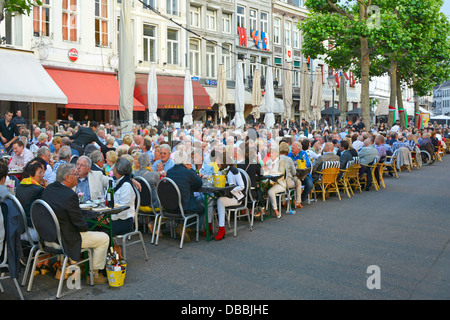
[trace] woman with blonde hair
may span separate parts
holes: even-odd
[[[106,175],[112,177],[113,175],[113,169],[116,162],[118,158],[118,156],[116,152],[111,150],[106,153],[106,157],[105,162],[106,160],[105,173]]]
[[[268,191],[269,200],[275,213],[277,218],[281,218],[281,214],[278,210],[276,195],[285,192],[287,188],[295,188],[297,201],[295,206],[298,208],[302,208],[301,201],[301,181],[296,176],[296,169],[292,158],[288,157],[289,151],[289,146],[286,142],[282,142],[278,149],[279,155],[278,160],[270,172],[273,173],[281,174],[281,176],[273,185]]]
[[[347,137],[342,140],[344,140],[348,142],[348,152],[349,150],[352,156],[353,157],[357,157],[358,155],[357,151],[353,148],[352,143],[352,138],[348,137]]]
[[[62,146],[62,138],[59,136],[55,136],[52,141],[53,146],[55,150],[53,153],[54,157],[54,159],[57,158],[57,157]]]

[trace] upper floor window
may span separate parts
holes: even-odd
[[[216,11],[211,10],[207,10],[206,16],[207,16],[206,22],[207,24],[206,26],[208,30],[215,31],[216,29]]]
[[[257,28],[257,11],[254,9],[250,9],[250,30],[256,30]]]
[[[287,46],[291,46],[291,22],[287,21],[285,21],[284,25],[285,35],[284,40],[284,44]]]
[[[189,63],[191,74],[194,76],[200,76],[200,41],[195,39],[191,39],[189,45]]]
[[[190,25],[196,27],[200,27],[201,15],[201,8],[199,7],[191,6],[190,9],[189,21]]]
[[[168,14],[175,15],[179,15],[178,4],[178,0],[166,0],[166,10]]]
[[[245,8],[241,6],[237,6],[237,26],[245,28]]]
[[[50,0],[42,0],[42,6],[33,6],[33,35],[38,37],[39,36],[50,36],[50,11],[51,7],[50,4]]]
[[[292,40],[294,49],[295,48],[300,48],[300,33],[297,27],[294,24],[293,29],[293,38]]]
[[[62,28],[63,40],[75,42],[78,38],[77,34],[78,28],[78,11],[77,0],[63,0],[62,5]]]
[[[151,8],[155,8],[155,0],[142,0],[143,6],[144,9],[148,9],[150,10]]]
[[[95,0],[95,46],[108,46],[108,26],[109,22],[108,13],[108,0]]]
[[[173,65],[178,65],[179,63],[179,30],[167,29],[167,63]]]
[[[156,62],[156,27],[151,25],[148,25],[144,24],[143,27],[143,60],[147,62]]]
[[[274,22],[273,30],[274,36],[273,40],[275,44],[280,44],[280,28],[281,20],[279,18],[275,18],[273,22]]]
[[[266,33],[268,32],[268,13],[266,12],[261,12],[260,16],[261,30],[259,31]]]
[[[222,13],[222,32],[225,33],[231,33],[231,24],[232,18],[231,14],[226,13]]]

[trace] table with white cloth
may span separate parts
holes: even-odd
[[[89,230],[91,231],[99,227],[108,231],[110,238],[110,246],[114,248],[113,237],[113,233],[111,221],[111,215],[120,213],[121,212],[130,209],[130,206],[115,206],[114,208],[104,207],[97,207],[93,205],[92,207],[83,206],[81,207],[83,216],[89,224]]]

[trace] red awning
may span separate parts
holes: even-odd
[[[183,109],[184,101],[184,77],[157,76],[158,92],[158,109]],[[196,81],[192,81],[194,104],[194,110],[198,109],[202,110],[211,109],[210,97],[204,88]],[[134,97],[144,105],[148,106],[147,90],[148,74],[136,74]]]
[[[119,83],[113,73],[101,73],[76,70],[56,69],[49,67],[44,67],[48,73],[68,98],[67,108],[78,109],[103,110],[119,110]],[[145,106],[134,98],[133,111],[145,111]]]

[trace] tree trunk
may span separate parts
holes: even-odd
[[[414,118],[414,126],[419,129],[420,114],[419,101],[419,97],[414,89],[413,90],[415,111]],[[416,77],[417,76],[413,75],[413,87],[412,85],[413,89],[416,82]]]
[[[369,78],[370,60],[369,53],[368,42],[367,38],[360,38],[361,44],[361,91],[360,95],[361,101],[361,114],[363,122],[366,124],[366,129],[370,128],[371,121],[370,114],[369,91]]]
[[[405,112],[403,107],[403,103],[401,90],[400,77],[399,78],[397,74],[396,90],[397,92],[396,97],[397,95],[397,106],[398,104],[399,115],[400,125],[402,129],[405,129],[407,125],[407,123],[405,123]],[[403,112],[400,111],[403,110]]]
[[[392,106],[394,109],[396,105],[396,97],[397,75],[397,62],[395,59],[391,58],[390,71],[390,94],[388,118],[388,123],[389,127],[393,127],[393,122],[395,111],[395,109],[390,110]]]
[[[362,119],[366,126],[366,129],[369,131],[371,122],[370,114],[369,91],[370,58],[369,51],[368,39],[360,36],[361,52],[361,90],[360,94],[361,104],[361,115]],[[359,3],[360,18],[359,19],[363,21],[367,21],[367,10],[366,6],[361,3]]]

